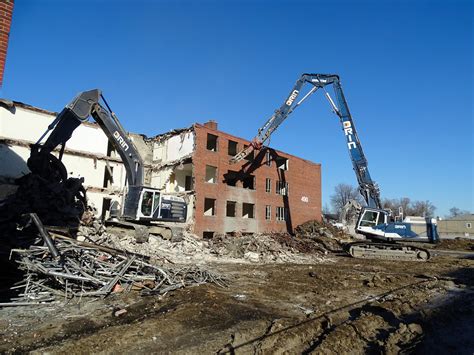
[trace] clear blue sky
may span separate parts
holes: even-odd
[[[18,0],[15,5],[2,96],[58,112],[79,91],[99,87],[127,129],[151,136],[175,128],[215,119],[221,130],[249,139],[282,102],[299,75],[305,72],[339,74],[368,160],[372,176],[380,185],[383,197],[393,198],[406,196],[417,200],[430,200],[438,207],[437,214],[442,216],[453,206],[474,211],[473,64],[473,6],[471,1],[230,1],[36,1]],[[327,203],[335,185],[341,182],[356,184],[340,125],[319,92],[292,115],[274,135],[271,144],[274,148],[323,164],[323,203]]]

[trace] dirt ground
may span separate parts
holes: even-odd
[[[361,260],[341,255],[331,255],[326,261],[307,265],[285,264],[209,264],[209,268],[227,276],[229,286],[224,288],[208,284],[174,291],[162,296],[141,297],[135,293],[113,295],[103,300],[84,300],[63,305],[47,305],[0,309],[0,353],[30,352],[35,353],[181,353],[185,354],[204,353],[320,353],[329,354],[352,353],[443,353],[472,354],[474,349],[474,260],[463,257],[438,256],[426,263]]]

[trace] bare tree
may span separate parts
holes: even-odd
[[[361,204],[364,202],[357,188],[353,186],[348,184],[341,183],[335,186],[334,193],[330,197],[331,206],[336,214],[339,215],[342,209],[346,203],[350,200],[355,200]]]
[[[430,201],[411,201],[408,197],[404,197],[399,199],[384,199],[382,204],[384,209],[390,209],[394,215],[398,214],[400,208],[402,208],[405,216],[409,215],[414,216],[433,217],[435,212],[436,208]]]
[[[453,207],[449,209],[449,213],[448,218],[450,218],[466,214],[469,214],[470,212],[466,210],[462,210],[456,207]]]
[[[411,204],[411,200],[407,197],[402,197],[404,198],[396,199],[384,199],[382,202],[383,208],[391,210],[394,215],[398,214],[398,213],[401,207],[403,212],[406,216],[406,214],[410,214]]]
[[[433,217],[435,212],[436,208],[430,201],[426,200],[427,201],[416,201],[413,203],[411,211],[410,210],[410,215],[420,216],[427,217]]]

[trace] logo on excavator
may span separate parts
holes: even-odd
[[[129,146],[122,136],[120,135],[118,131],[115,131],[113,134],[114,137],[122,148],[126,151],[129,149]]]
[[[298,90],[294,90],[290,95],[286,102],[286,105],[291,106],[294,101],[298,95],[299,93],[299,91]]]
[[[347,135],[347,144],[349,149],[352,149],[357,147],[356,143],[357,142],[353,141],[353,129],[350,121],[344,121],[343,123],[344,133],[346,137]]]

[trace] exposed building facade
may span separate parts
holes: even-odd
[[[217,130],[217,123],[211,121],[204,124],[195,124],[188,128],[176,130],[151,138],[136,134],[129,134],[145,162],[145,184],[184,198],[188,204],[187,228],[200,237],[208,238],[217,233],[255,233],[277,231],[293,231],[294,227],[308,220],[321,218],[321,165],[271,149],[265,148],[235,165],[229,165],[229,159],[250,142]],[[67,142],[63,160],[70,177],[83,177],[88,199],[97,209],[99,214],[106,218],[111,199],[121,201],[126,191],[126,172],[120,158],[99,126],[94,123],[83,123],[75,130],[71,139]],[[21,103],[0,100],[0,199],[15,190],[14,180],[29,172],[25,163],[30,153],[29,145],[36,142],[56,116],[54,113]]]
[[[217,130],[217,125],[211,122],[203,125],[195,124],[196,149],[193,157],[194,179],[196,197],[194,233],[204,237],[211,237],[213,233],[228,233],[237,232],[248,233],[276,231],[292,231],[295,226],[312,219],[321,219],[321,165],[271,149],[262,149],[238,164],[230,165],[228,160],[250,142]]]

